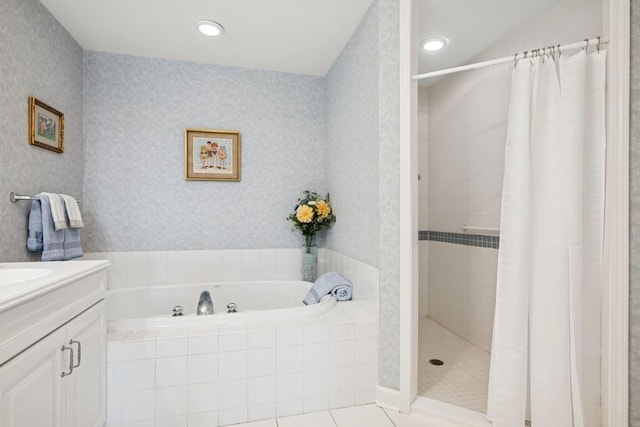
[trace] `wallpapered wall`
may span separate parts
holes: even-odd
[[[326,151],[327,161],[325,167],[328,187],[331,192],[331,200],[341,216],[333,226],[328,243],[336,250],[372,265],[378,265],[379,215],[379,185],[377,165],[380,142],[378,124],[378,56],[370,54],[377,49],[378,37],[378,8],[375,4],[365,16],[360,25],[326,76],[327,105],[326,120],[327,126]]]
[[[0,4],[0,130],[0,148],[0,219],[0,260],[4,262],[39,259],[39,255],[32,255],[26,251],[27,223],[30,202],[11,203],[8,196],[11,191],[28,194],[50,191],[70,194],[82,198],[83,151],[82,142],[82,49],[38,0],[2,0]],[[28,123],[28,96],[33,96],[64,113],[65,121],[64,153],[60,154],[29,145],[27,137]]]
[[[399,228],[399,213],[400,209],[399,190],[400,153],[399,64],[399,0],[379,0],[379,41],[378,45],[379,63],[378,121],[380,142],[379,173],[380,191],[379,195],[380,205],[379,274],[379,292],[380,296],[379,313],[380,324],[379,329],[380,344],[379,369],[379,385],[399,389],[399,371],[400,349],[399,344],[400,316],[400,286],[410,286],[409,282],[401,285],[399,276],[400,272],[399,255],[400,251]]]
[[[399,21],[397,0],[377,0],[372,6],[349,42],[327,75],[327,182],[336,207],[344,218],[336,224],[329,237],[331,248],[379,268],[379,321],[380,331],[379,378],[381,385],[397,389],[399,385],[399,237],[399,97],[398,92],[399,72],[398,41]]]
[[[631,114],[630,191],[631,195],[630,206],[630,312],[629,317],[630,327],[629,382],[630,391],[629,396],[629,418],[631,427],[640,427],[640,51],[640,5],[635,1],[631,1]]]
[[[324,119],[324,83],[322,78],[239,68],[91,52],[84,52],[84,133],[86,144],[85,198],[84,213],[86,218],[85,247],[90,251],[163,250],[294,247],[301,244],[300,234],[291,231],[291,224],[285,219],[293,209],[300,192],[305,189],[324,191],[325,124]],[[184,134],[185,128],[201,128],[241,131],[241,182],[184,181]]]

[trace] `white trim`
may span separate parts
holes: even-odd
[[[609,21],[604,23],[609,28],[607,115],[607,139],[604,256],[603,262],[602,365],[602,427],[628,426],[628,329],[629,291],[629,104],[630,0],[610,0],[608,10],[604,11]]]
[[[378,385],[376,391],[376,404],[381,407],[387,409],[399,412],[400,402],[400,391],[392,389],[381,386]]]
[[[410,413],[411,404],[417,393],[418,325],[418,268],[417,175],[417,83],[410,78],[417,63],[417,54],[414,41],[417,24],[417,14],[412,14],[414,0],[399,0],[399,62],[400,90],[399,99],[400,135],[399,226],[400,230],[399,255],[399,381],[400,413]]]
[[[412,413],[417,415],[426,414],[439,417],[449,422],[460,423],[461,426],[468,427],[492,427],[492,422],[488,421],[485,414],[429,398],[418,396],[412,406]]]

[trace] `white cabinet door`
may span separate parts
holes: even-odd
[[[102,301],[72,320],[66,327],[66,345],[74,349],[75,366],[72,375],[64,378],[67,382],[67,400],[66,427],[102,427],[106,420],[106,302]]]
[[[62,410],[63,396],[62,371],[68,372],[68,367],[70,351],[61,352],[61,348],[65,338],[64,330],[58,329],[6,363],[0,369],[0,427],[28,427],[41,426],[64,427]]]

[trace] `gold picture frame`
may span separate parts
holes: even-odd
[[[185,180],[194,180],[223,181],[240,182],[241,157],[241,139],[239,131],[203,129],[186,129],[185,134]]]
[[[34,97],[29,97],[29,144],[62,154],[64,150],[64,114],[52,107],[40,101]]]

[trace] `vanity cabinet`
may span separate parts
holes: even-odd
[[[0,325],[3,320],[19,318],[22,328],[15,322],[8,329],[14,328],[12,334],[0,334],[0,346],[15,347],[0,363],[0,427],[102,427],[106,420],[106,303],[104,299],[104,289],[106,285],[106,273],[101,271],[0,313]],[[29,320],[28,311],[32,313]]]
[[[64,331],[57,331],[43,339],[26,351],[0,368],[0,392],[1,400],[0,425],[4,427],[15,426],[43,426],[60,427],[65,426],[62,422],[62,383],[60,375],[61,359],[60,345],[64,342],[65,336]]]
[[[68,380],[65,386],[67,390],[65,394],[67,399],[66,412],[66,422],[62,425],[72,427],[102,427],[106,419],[106,302],[103,300],[68,324],[67,328],[66,346],[72,347],[74,351],[74,367],[71,374],[61,379],[63,383]],[[66,350],[63,356],[63,368],[68,367],[66,358],[71,354]]]
[[[0,368],[0,393],[2,404],[0,425],[6,427],[54,426],[67,427],[100,427],[105,423],[106,409],[106,337],[105,302],[101,301],[14,358]]]

